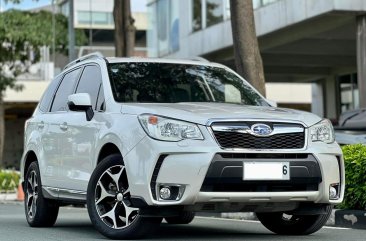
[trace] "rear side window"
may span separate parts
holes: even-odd
[[[79,75],[80,69],[81,68],[79,68],[65,74],[65,75],[58,89],[56,94],[52,105],[51,112],[60,111],[65,111],[68,109],[67,106],[67,100],[68,96],[72,94],[74,89],[75,84]]]
[[[94,65],[90,65],[85,67],[83,72],[76,90],[76,93],[88,93],[90,96],[92,104],[93,109],[95,109],[96,108],[98,93],[101,86],[102,80],[101,72],[99,67]]]
[[[48,112],[52,101],[53,96],[58,85],[61,79],[62,75],[60,75],[52,81],[51,82],[43,95],[39,105],[39,109],[44,112]]]

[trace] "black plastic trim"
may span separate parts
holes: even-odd
[[[321,170],[318,162],[312,154],[267,154],[223,153],[217,153],[214,157],[208,170],[201,189],[202,192],[275,192],[298,191],[317,191],[319,184],[322,180]],[[290,180],[251,181],[243,181],[243,161],[288,161],[290,165]]]
[[[137,196],[131,196],[130,199],[130,201],[133,207],[138,208],[148,207],[149,206],[143,197]]]
[[[151,180],[150,185],[151,190],[154,200],[157,200],[156,193],[156,182],[159,172],[164,160],[168,155],[167,154],[163,154],[161,155],[160,155],[155,165],[155,166]]]

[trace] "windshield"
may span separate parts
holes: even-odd
[[[242,80],[233,73],[222,68],[209,66],[180,64],[139,62],[129,62],[127,63],[113,63],[109,64],[109,73],[114,97],[117,102],[165,103],[192,102],[210,102],[231,103],[247,105],[268,105],[263,98]]]

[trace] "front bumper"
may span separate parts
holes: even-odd
[[[244,203],[251,204],[264,203],[305,202],[337,204],[343,201],[345,183],[344,172],[344,164],[341,150],[337,143],[328,144],[322,143],[307,143],[306,148],[298,150],[222,150],[208,132],[203,126],[201,130],[205,138],[203,141],[193,140],[187,140],[179,142],[167,142],[159,141],[146,137],[140,142],[128,153],[124,156],[129,182],[131,192],[133,196],[141,198],[147,205],[154,206],[185,205],[184,206],[198,205],[204,203]],[[256,191],[251,190],[249,191],[227,191],[223,190],[217,191],[203,190],[203,186],[210,167],[214,160],[217,153],[276,154],[307,154],[313,157],[319,168],[320,176],[316,189],[295,190],[293,189],[276,191],[276,189]],[[164,201],[159,199],[154,188],[159,184],[183,185],[185,188],[183,195],[179,200],[174,200]],[[329,200],[329,186],[334,183],[340,183],[340,198],[336,200]],[[287,160],[291,163],[297,160]],[[260,157],[255,161],[261,161]]]

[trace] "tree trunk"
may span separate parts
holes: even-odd
[[[115,49],[116,49],[115,53],[116,57],[126,57],[134,55],[135,37],[135,33],[136,29],[134,26],[134,20],[132,17],[130,0],[114,0],[114,8],[113,12],[115,27],[115,35],[114,33],[115,41]]]
[[[5,130],[4,125],[5,127],[4,121],[5,123],[4,105],[3,99],[1,93],[0,94],[0,168],[3,167],[4,167],[3,152],[4,148]]]
[[[231,18],[232,31],[234,47],[236,69],[238,73],[250,83],[265,97],[265,82],[262,61],[259,50],[258,42],[255,29],[254,16],[252,0],[230,0]]]
[[[124,43],[124,29],[123,31],[124,26],[123,19],[124,21],[123,14],[123,0],[114,0],[114,7],[113,12],[115,27],[114,35],[115,47],[115,56],[117,57],[121,57],[125,56],[125,51],[124,53],[125,48]]]
[[[126,57],[129,57],[134,55],[135,40],[135,32],[136,30],[134,24],[134,20],[131,13],[131,7],[130,0],[125,0],[123,1],[124,5],[123,7],[124,15],[124,20],[125,40],[125,51]]]

